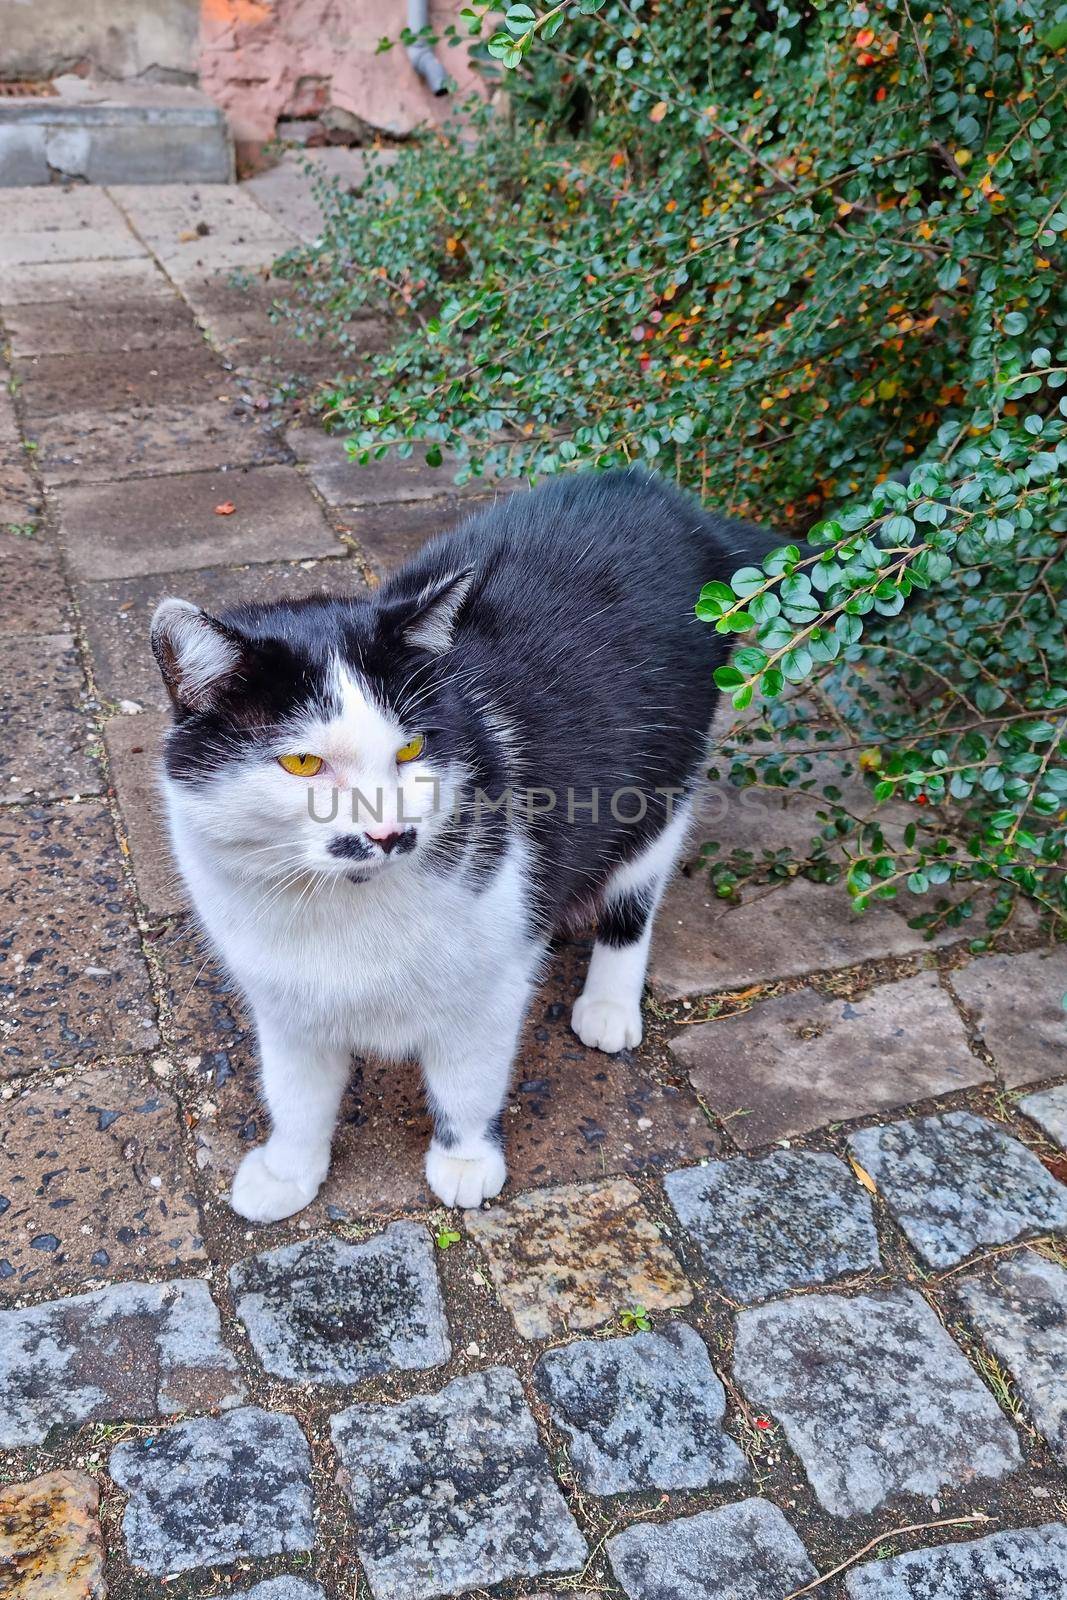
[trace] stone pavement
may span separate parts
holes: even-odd
[[[315,1206],[286,1224],[251,1231],[225,1205],[235,1162],[265,1131],[246,1016],[191,930],[161,832],[152,774],[166,707],[147,645],[147,618],[166,592],[209,603],[365,586],[479,501],[415,459],[359,468],[299,412],[301,391],[389,339],[380,318],[353,323],[330,345],[305,345],[270,320],[274,257],[316,230],[315,199],[290,165],[240,188],[30,189],[1,195],[0,294],[5,386],[0,392],[0,676],[5,721],[0,786],[0,1598],[398,1600],[466,1594],[667,1600],[778,1600],[802,1592],[846,1600],[1063,1600],[1067,1592],[1067,1056],[1067,962],[1023,912],[993,954],[969,950],[976,923],[924,943],[894,903],[854,917],[842,892],[797,878],[720,901],[697,871],[679,878],[660,913],[642,1048],[610,1059],[583,1049],[566,1025],[588,944],[564,943],[529,1018],[507,1114],[512,1183],[489,1209],[461,1216],[435,1209],[421,1179],[427,1117],[410,1071],[355,1061],[332,1174]],[[730,849],[790,844],[811,835],[814,805],[713,789],[708,829]]]

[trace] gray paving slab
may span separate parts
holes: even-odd
[[[1030,1249],[998,1258],[988,1269],[958,1281],[959,1297],[986,1344],[1011,1375],[1035,1423],[1061,1461],[1067,1467],[1067,1270]]]
[[[429,1369],[447,1363],[452,1351],[431,1240],[424,1226],[398,1221],[377,1236],[354,1245],[333,1238],[301,1242],[247,1258],[232,1267],[229,1276],[237,1313],[246,1327],[259,1360],[268,1372],[293,1381],[351,1385],[388,1372]]]
[[[535,1369],[534,1380],[558,1427],[567,1436],[569,1452],[581,1487],[596,1495],[611,1495],[629,1491],[698,1489],[743,1480],[749,1473],[743,1453],[724,1431],[725,1392],[699,1334],[682,1322],[665,1322],[658,1331],[602,1341],[580,1341],[545,1353]]]
[[[743,1303],[762,1301],[793,1288],[826,1283],[844,1275],[881,1267],[871,1203],[846,1165],[832,1154],[790,1150],[754,1160],[743,1157],[680,1170],[665,1175],[666,1192],[683,1225],[695,1240],[709,1272],[730,1298]]]
[[[670,1041],[671,1052],[709,1107],[729,1122],[731,1134],[746,1150],[842,1121],[891,1110],[934,1096],[973,1087],[990,1079],[989,1070],[970,1049],[962,1022],[934,972],[878,986],[854,1000],[822,995],[808,988],[757,1003],[744,1014],[686,1027]]]
[[[997,1125],[970,1112],[960,1111],[865,1129],[849,1137],[850,1153],[869,1175],[910,1242],[931,1268],[953,1267],[979,1248],[1009,1243],[1027,1234],[1067,1227],[1067,1189],[1052,1176],[1033,1153]]]
[[[613,1571],[629,1600],[780,1600],[818,1575],[799,1537],[780,1510],[765,1500],[754,1498],[692,1516],[659,1523],[641,1522],[606,1540]]]
[[[286,563],[268,562],[234,567],[212,566],[183,571],[169,571],[76,584],[81,620],[93,661],[96,685],[103,697],[134,702],[145,709],[169,710],[169,700],[149,644],[149,625],[157,603],[167,595],[177,595],[214,612],[236,605],[323,594],[345,595],[366,592],[359,569],[354,562],[344,555]]]
[[[734,905],[717,898],[703,873],[694,871],[691,876],[679,875],[669,887],[657,917],[649,969],[653,990],[667,1000],[739,988],[755,982],[845,967],[874,958],[912,953],[925,948],[921,932],[909,928],[905,914],[891,902],[875,902],[860,916],[840,886],[815,883],[798,876],[779,888],[753,890],[742,904]],[[748,848],[758,851],[764,840],[755,830]],[[966,935],[953,929],[953,939]]]
[[[0,236],[0,267],[25,282],[31,281],[34,269],[42,264],[96,262],[148,255],[145,246],[120,219],[112,223],[59,230],[45,228],[15,233],[6,231]]]
[[[156,1577],[243,1559],[312,1550],[314,1543],[310,1457],[305,1437],[292,1415],[244,1406],[216,1418],[198,1418],[116,1446],[109,1459],[109,1475],[129,1496],[121,1524],[127,1552],[132,1565]]]
[[[158,264],[146,254],[117,260],[68,262],[58,261],[22,266],[0,264],[0,302],[5,308],[27,304],[78,304],[85,300],[119,302],[127,295],[137,298],[151,295],[173,299],[176,292]]]
[[[246,1397],[236,1360],[223,1343],[219,1315],[205,1282],[187,1279],[163,1283],[126,1283],[57,1301],[0,1312],[0,1447],[10,1449],[43,1442],[52,1426],[73,1427],[87,1421],[133,1420],[235,1406]]]
[[[188,905],[188,897],[171,849],[161,785],[162,742],[171,719],[165,712],[148,712],[138,715],[119,715],[106,720],[103,731],[108,754],[109,770],[121,817],[138,896],[150,917],[164,917],[176,914]]]
[[[331,1428],[357,1523],[357,1546],[374,1600],[428,1600],[432,1596],[453,1596],[484,1585],[580,1569],[587,1558],[587,1547],[554,1481],[517,1376],[507,1368],[495,1367],[454,1380],[436,1395],[419,1396],[394,1406],[358,1405],[332,1418]]]
[[[951,1485],[970,1487],[977,1479],[998,1479],[1020,1467],[1022,1459],[1017,1436],[995,1401],[924,1300],[911,1290],[847,1298],[812,1293],[739,1313],[736,1324],[734,1375],[749,1400],[778,1418],[821,1504],[836,1517],[864,1516],[903,1493],[932,1497]]]
[[[1062,1002],[1067,988],[1067,947],[1060,945],[1048,950],[1000,954],[981,958],[949,974],[952,986],[973,1016],[981,1036],[993,1056],[1002,1081],[1012,1088],[1067,1072],[1067,1015]]]
[[[1027,1095],[1017,1102],[1017,1109],[1038,1126],[1056,1143],[1067,1150],[1067,1084],[1060,1084],[1052,1088]]]
[[[37,448],[36,462],[46,485],[107,486],[125,478],[165,478],[169,475],[283,463],[289,456],[268,418],[236,399],[234,386],[227,386],[218,397],[201,402],[136,405],[127,409],[70,411],[38,420],[28,430]]]
[[[339,554],[341,548],[301,476],[292,468],[277,466],[254,469],[187,473],[115,484],[69,487],[58,492],[59,536],[73,571],[82,578],[96,580],[134,577],[159,572],[258,561],[268,562]],[[233,505],[233,513],[219,513],[217,506]]]
[[[1064,1600],[1067,1595],[1067,1526],[1060,1523],[1033,1528],[998,1531],[978,1540],[918,1550],[855,1568],[844,1580],[848,1600]]]

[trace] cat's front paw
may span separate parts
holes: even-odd
[[[571,1016],[571,1027],[583,1044],[607,1053],[616,1053],[624,1049],[637,1047],[641,1042],[643,1030],[640,1004],[582,994],[575,1002]]]
[[[497,1196],[506,1181],[506,1165],[501,1151],[489,1148],[470,1160],[452,1154],[433,1143],[428,1151],[426,1161],[426,1178],[430,1189],[446,1206],[466,1208],[479,1206],[483,1200]]]
[[[231,1193],[231,1205],[235,1212],[252,1222],[267,1223],[286,1218],[300,1211],[315,1198],[321,1182],[286,1179],[276,1176],[268,1167],[266,1146],[250,1152],[243,1160],[235,1176]]]

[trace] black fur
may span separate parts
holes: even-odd
[[[593,910],[611,870],[650,842],[703,767],[706,736],[717,696],[711,674],[727,657],[729,640],[695,618],[693,606],[702,584],[760,559],[776,542],[761,530],[716,516],[654,477],[637,471],[569,476],[500,500],[453,531],[435,538],[371,597],[323,598],[239,607],[221,614],[217,624],[241,649],[240,665],[206,712],[179,711],[166,756],[170,777],[191,783],[234,754],[245,756],[293,713],[326,694],[327,666],[339,654],[398,712],[418,700],[417,724],[426,737],[428,759],[462,758],[471,772],[472,806],[435,844],[433,859],[441,871],[455,870],[473,836],[479,840],[478,871],[490,874],[515,824],[533,845],[534,921],[543,932]],[[456,615],[451,648],[436,656],[407,640],[406,631],[458,574],[473,578]],[[511,788],[515,818],[486,809]],[[542,789],[556,795],[554,808],[534,794]],[[616,933],[626,943],[621,906]]]

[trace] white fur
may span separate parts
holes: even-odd
[[[629,891],[645,892],[651,904],[641,939],[632,944],[618,947],[596,941],[584,986],[572,1009],[571,1026],[584,1045],[610,1053],[639,1046],[643,1035],[641,1003],[655,912],[685,841],[692,814],[691,802],[679,807],[670,822],[647,849],[617,869],[609,881],[604,897],[606,904]]]
[[[296,728],[285,749],[322,753],[329,763],[329,778],[312,780],[326,815],[330,785],[338,786],[341,804],[354,786],[367,796],[382,788],[391,804],[400,790],[405,818],[418,817],[419,846],[409,855],[341,862],[327,853],[328,840],[355,827],[342,813],[332,825],[307,816],[307,783],[260,759],[225,768],[205,790],[163,780],[176,855],[204,927],[249,1001],[259,1038],[263,1088],[273,1124],[267,1144],[246,1156],[233,1185],[232,1204],[242,1215],[261,1223],[286,1217],[311,1202],[327,1173],[331,1141],[352,1052],[421,1061],[431,1106],[448,1127],[449,1145],[432,1144],[427,1160],[427,1182],[446,1204],[475,1205],[500,1191],[506,1168],[492,1129],[503,1103],[519,1031],[543,952],[529,937],[524,914],[525,847],[518,838],[491,882],[475,886],[461,869],[447,875],[420,865],[425,843],[448,819],[432,812],[433,788],[413,783],[422,761],[396,768],[395,751],[418,730],[401,728],[352,680],[338,681],[342,713]],[[462,775],[453,772],[443,785],[445,800]],[[349,880],[353,868],[367,881]]]

